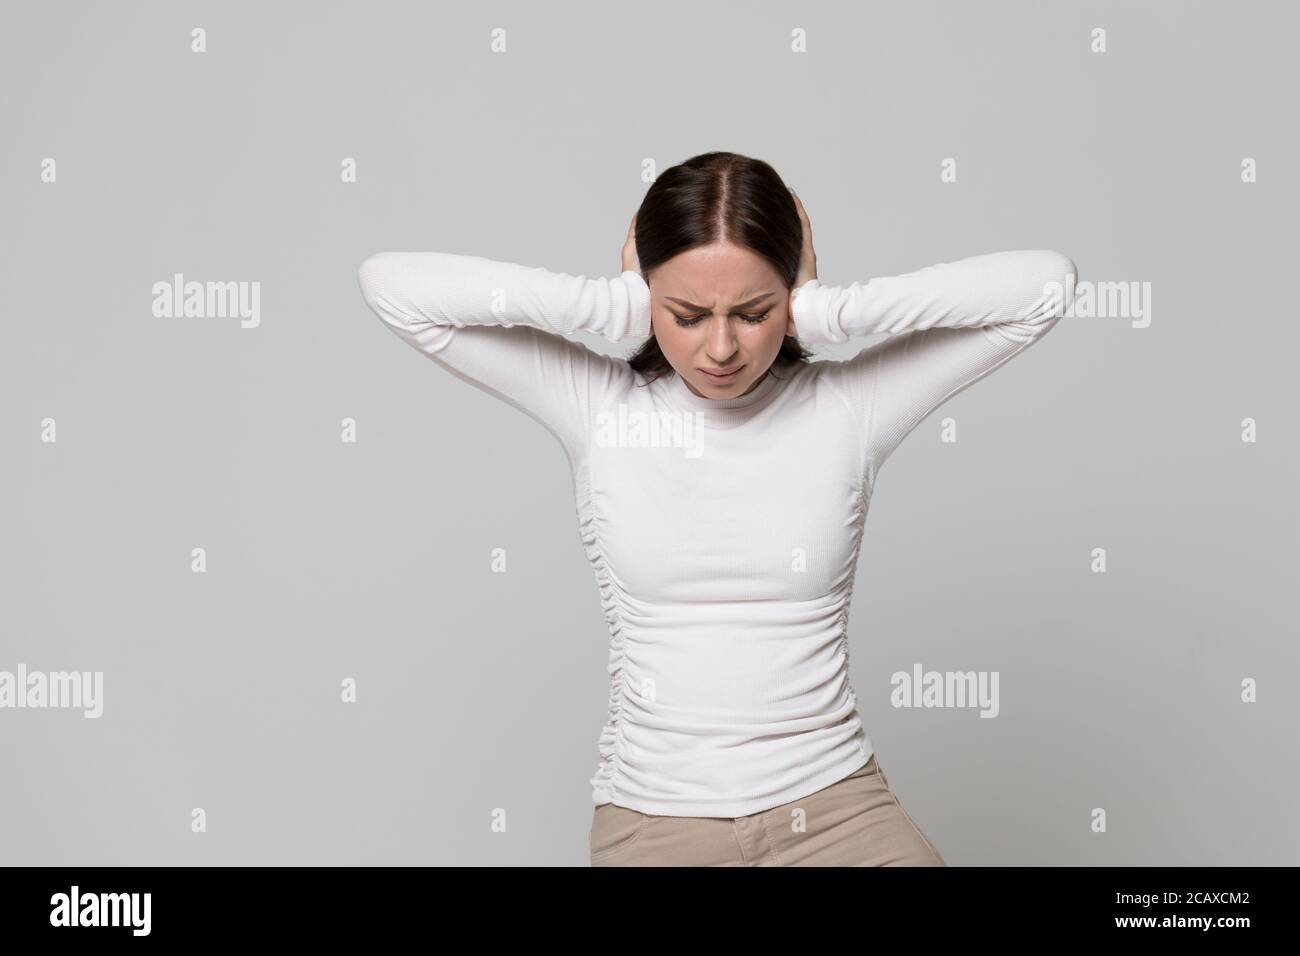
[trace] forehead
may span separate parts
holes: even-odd
[[[700,246],[679,254],[658,267],[653,276],[654,291],[659,295],[683,298],[700,305],[713,305],[715,299],[724,302],[738,302],[781,287],[781,279],[771,263],[748,248],[728,243],[717,243],[707,246]]]

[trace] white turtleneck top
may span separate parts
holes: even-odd
[[[810,279],[793,299],[797,335],[808,346],[889,333],[848,360],[822,360],[771,371],[747,395],[719,401],[696,396],[673,371],[648,384],[625,360],[600,354],[563,335],[582,331],[616,342],[651,334],[650,289],[634,270],[612,278],[587,278],[473,256],[428,252],[384,252],[365,259],[358,272],[365,302],[394,333],[456,376],[519,409],[548,429],[562,445],[572,468],[579,533],[595,575],[610,636],[608,718],[599,736],[593,799],[656,815],[724,817],[746,816],[803,797],[853,773],[873,755],[849,680],[848,620],[857,560],[874,478],[894,447],[940,404],[1023,351],[1060,321],[1074,289],[1074,263],[1054,251],[1014,251],[982,255],[839,288]]]

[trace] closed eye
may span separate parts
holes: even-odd
[[[752,315],[737,313],[737,317],[749,324],[758,324],[764,321],[769,315],[771,311],[756,315]],[[697,324],[705,316],[701,315],[688,318],[681,316],[675,316],[678,325],[682,327],[691,327]]]

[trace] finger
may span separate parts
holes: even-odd
[[[807,214],[802,202],[792,189],[791,191],[795,199],[797,209],[801,222],[807,222]]]

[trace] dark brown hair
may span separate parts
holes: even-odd
[[[750,249],[770,262],[789,289],[796,279],[802,243],[802,229],[795,202],[783,181],[769,163],[730,152],[713,151],[693,157],[660,173],[646,194],[636,215],[635,240],[642,276],[648,279],[653,270],[676,255],[696,247],[724,240]],[[673,369],[652,334],[626,361],[650,382]],[[780,369],[808,361],[811,355],[794,336],[786,336],[771,368],[773,373]]]

